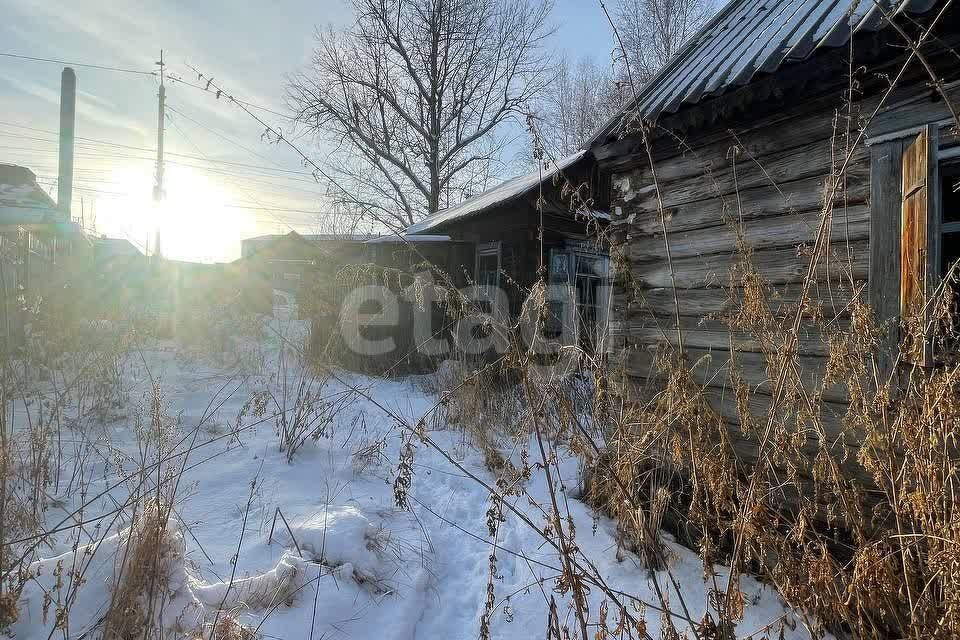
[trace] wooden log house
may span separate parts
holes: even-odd
[[[626,107],[595,136],[588,147],[612,183],[610,236],[614,275],[610,328],[614,363],[628,373],[627,391],[639,399],[655,380],[654,355],[657,345],[678,343],[678,320],[687,361],[718,412],[733,424],[739,419],[728,376],[733,360],[750,389],[750,410],[761,416],[767,408],[773,386],[760,346],[753,335],[734,331],[718,317],[742,300],[740,284],[730,277],[738,258],[738,228],[763,279],[780,291],[784,303],[799,296],[824,211],[825,193],[833,196],[828,248],[815,273],[810,297],[839,328],[848,320],[844,304],[857,295],[868,301],[880,322],[890,322],[893,345],[901,315],[922,302],[949,264],[960,257],[960,203],[956,186],[960,169],[956,114],[960,99],[958,8],[939,0],[731,0]],[[795,356],[800,375],[814,388],[825,368],[827,352],[821,333],[803,324]],[[823,404],[837,426],[846,410],[846,391],[828,389]]]
[[[428,234],[442,234],[454,243],[466,244],[472,248],[453,269],[460,281],[502,289],[507,294],[510,316],[517,315],[529,290],[538,279],[542,268],[549,282],[569,285],[575,290],[579,312],[589,325],[588,332],[593,331],[601,321],[596,308],[605,306],[599,296],[607,280],[608,255],[601,230],[606,227],[609,188],[597,171],[591,153],[580,151],[526,174],[503,182],[480,194],[430,216],[408,228],[405,233],[412,237]]]
[[[581,151],[498,185],[438,212],[405,229],[402,235],[385,236],[366,241],[366,261],[412,273],[425,270],[421,264],[428,261],[436,272],[434,282],[442,286],[469,287],[502,291],[505,299],[502,321],[511,321],[519,315],[527,295],[543,273],[550,284],[565,286],[574,298],[574,312],[564,317],[577,319],[567,336],[589,349],[595,348],[600,334],[605,331],[609,259],[603,231],[609,219],[605,198],[609,193],[609,185],[603,181],[589,152]],[[391,335],[397,347],[385,357],[387,362],[420,360],[419,369],[434,365],[436,360],[413,359],[419,343],[412,336],[412,310],[402,308],[400,325],[393,328],[361,328],[362,334]],[[434,322],[435,337],[448,340],[454,350],[450,322]],[[558,308],[566,303],[552,302],[558,306],[556,317],[569,312]],[[442,319],[442,311],[433,314]]]

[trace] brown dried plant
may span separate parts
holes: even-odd
[[[132,640],[136,638],[151,637],[150,632],[159,630],[152,618],[156,604],[150,601],[150,595],[157,597],[167,585],[172,564],[181,551],[177,544],[177,540],[168,527],[169,511],[156,500],[150,500],[128,530],[126,546],[118,556],[120,578],[111,597],[111,602],[104,619],[104,640]]]
[[[704,363],[685,361],[674,349],[664,346],[656,359],[657,382],[622,420],[612,420],[608,447],[592,476],[590,497],[641,542],[655,519],[642,520],[630,505],[631,496],[656,516],[664,499],[685,518],[665,524],[701,550],[705,567],[731,561],[735,537],[742,536],[743,562],[732,571],[753,570],[772,582],[790,606],[810,614],[804,620],[814,635],[829,629],[861,637],[956,637],[960,632],[957,568],[960,561],[960,508],[955,493],[960,460],[956,439],[960,423],[960,363],[953,352],[942,350],[936,367],[924,368],[902,361],[919,319],[906,320],[902,340],[890,354],[889,326],[878,326],[855,289],[839,317],[827,318],[818,307],[798,310],[827,347],[828,355],[819,379],[803,376],[796,355],[782,352],[796,310],[752,268],[750,250],[743,250],[730,291],[741,292],[725,315],[732,337],[748,336],[760,347],[770,381],[788,367],[782,401],[774,407],[744,381],[735,348],[726,364],[727,390],[735,401],[734,415],[720,415],[707,387],[696,382],[695,370]],[[933,319],[920,329],[934,345],[953,344],[952,284],[941,285],[928,307]],[[731,628],[743,613],[738,598],[713,597],[716,617]],[[658,486],[650,481],[656,467],[678,470],[671,485]],[[759,443],[766,423],[773,424],[769,447],[757,458]],[[842,392],[849,401],[840,415],[831,399]],[[746,491],[752,477],[756,491]]]

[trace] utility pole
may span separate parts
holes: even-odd
[[[153,193],[154,199],[158,203],[164,198],[164,188],[163,184],[164,172],[164,161],[163,157],[164,145],[165,97],[165,86],[164,82],[165,70],[165,66],[163,58],[163,51],[161,48],[160,59],[156,64],[160,67],[160,81],[158,97],[158,134],[157,149],[156,172],[156,180]],[[159,239],[160,234],[158,222],[158,227],[155,232],[156,238],[154,251],[155,255],[159,253],[159,248],[160,244]]]

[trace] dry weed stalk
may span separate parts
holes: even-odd
[[[645,533],[625,494],[630,493],[656,513],[658,502],[666,499],[688,519],[674,530],[699,548],[706,567],[731,561],[736,538],[742,540],[743,560],[733,574],[748,566],[770,580],[793,607],[816,615],[805,620],[812,633],[847,630],[857,637],[952,637],[960,634],[956,568],[960,559],[960,515],[955,491],[960,465],[957,437],[960,429],[960,362],[947,351],[936,368],[928,369],[902,363],[883,366],[898,357],[884,352],[887,327],[878,327],[855,289],[843,312],[844,323],[813,305],[799,310],[759,277],[746,248],[734,273],[736,290],[743,292],[725,316],[733,337],[747,335],[760,345],[769,381],[784,377],[783,394],[778,405],[757,405],[756,389],[744,382],[734,348],[727,369],[727,389],[735,399],[736,415],[723,419],[710,401],[709,388],[696,382],[695,371],[705,363],[685,361],[668,347],[655,359],[660,379],[648,403],[633,407],[626,419],[613,421],[608,447],[589,485],[593,499],[640,539]],[[830,349],[822,375],[815,382],[803,375],[795,354],[784,352],[792,320],[799,313]],[[945,329],[956,325],[952,315],[952,286],[942,286],[931,307],[936,313],[934,343],[953,343]],[[742,598],[713,597],[717,619],[730,628],[742,616]],[[658,466],[679,470],[680,482],[668,487],[650,487],[649,470]],[[840,416],[830,401],[841,389],[850,402]],[[769,445],[758,459],[756,444],[764,435],[769,424]],[[906,328],[899,352],[908,353],[912,332]],[[917,318],[905,323],[916,331]]]
[[[258,640],[259,636],[255,631],[243,626],[232,617],[222,617],[209,631],[209,635],[205,630],[197,634],[193,640]]]
[[[121,564],[118,571],[120,578],[111,597],[111,602],[104,619],[104,640],[133,640],[137,638],[151,637],[150,633],[159,627],[152,618],[155,610],[149,595],[155,595],[158,589],[165,589],[170,576],[171,565],[183,553],[178,544],[179,538],[172,534],[168,526],[168,510],[156,500],[150,500],[130,527],[125,549],[118,560]]]

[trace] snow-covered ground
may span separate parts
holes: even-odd
[[[308,439],[291,458],[280,450],[274,415],[278,406],[262,392],[282,398],[283,372],[287,372],[288,403],[298,384],[295,348],[288,348],[283,367],[278,356],[284,344],[302,345],[303,327],[293,319],[273,319],[260,344],[248,344],[240,363],[189,352],[172,342],[157,343],[125,358],[130,401],[109,418],[78,420],[74,439],[63,448],[79,452],[87,492],[53,495],[46,516],[48,529],[64,521],[66,528],[41,548],[19,603],[19,619],[7,632],[16,638],[99,637],[129,528],[129,509],[117,511],[128,499],[135,480],[117,483],[123,474],[134,473],[140,452],[134,416],[146,414],[141,430],[148,429],[151,379],[162,389],[167,443],[174,453],[163,469],[184,470],[177,489],[166,558],[169,577],[161,613],[169,637],[194,637],[222,611],[264,638],[346,638],[479,638],[490,573],[490,554],[496,550],[490,635],[495,638],[545,638],[549,601],[555,599],[561,623],[576,628],[568,596],[555,589],[561,560],[534,530],[506,508],[495,541],[488,532],[489,491],[398,425],[393,413],[413,424],[438,401],[419,378],[388,380],[343,373],[323,384],[318,393],[338,408],[331,422],[318,421],[319,437]],[[634,556],[617,552],[613,523],[577,500],[580,470],[577,459],[563,448],[558,466],[581,549],[611,588],[633,596],[631,613],[645,616],[649,635],[658,638],[661,618],[651,577]],[[777,637],[810,638],[802,624],[770,588],[745,577],[740,583],[747,605],[739,636]],[[708,587],[699,557],[684,547],[668,542],[671,569],[693,620],[702,618]],[[457,427],[430,430],[429,437],[465,469],[492,485],[495,480]],[[545,519],[533,503],[549,504],[544,474],[534,472],[521,496],[508,499],[539,526]],[[397,508],[394,487],[402,451],[407,441],[414,445],[408,510]],[[594,587],[589,594],[590,624],[597,623],[603,592]],[[663,571],[657,576],[677,614],[683,610]],[[57,610],[69,597],[68,617],[58,620]],[[725,569],[717,567],[716,581],[725,586]],[[82,569],[83,582],[71,581],[73,569]],[[63,468],[74,468],[68,455]]]

